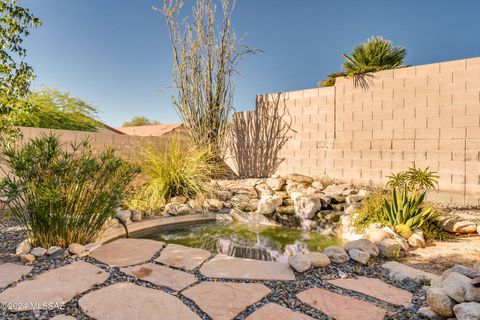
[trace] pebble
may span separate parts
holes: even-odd
[[[77,243],[73,243],[69,245],[68,248],[69,253],[73,255],[80,255],[85,252],[85,247],[82,245]]]

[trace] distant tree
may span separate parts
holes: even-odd
[[[132,119],[132,120],[126,122],[121,126],[123,127],[142,126],[149,125],[153,125],[160,124],[160,122],[156,120],[152,120],[142,116],[134,116]]]
[[[97,111],[95,107],[83,100],[73,96],[69,93],[50,88],[45,88],[31,93],[25,103],[29,105],[31,109],[28,115],[15,121],[15,125],[22,126],[84,131],[94,131],[103,126],[96,118]]]
[[[345,61],[343,64],[343,70],[338,73],[330,74],[327,80],[321,82],[321,85],[333,85],[335,82],[334,77],[341,75],[345,75],[353,78],[355,84],[363,87],[368,86],[369,77],[370,77],[369,73],[378,71],[403,67],[406,56],[406,49],[402,47],[395,47],[390,40],[383,39],[382,37],[372,37],[372,38],[354,48],[350,55],[343,54]]]
[[[17,0],[0,0],[0,142],[7,142],[19,131],[15,129],[14,125],[17,120],[28,114],[29,108],[25,103],[21,103],[29,93],[30,84],[34,76],[32,68],[24,62],[26,51],[22,45],[25,37],[28,36],[31,28],[39,26],[42,22],[27,9],[17,5]]]
[[[233,77],[237,72],[237,66],[239,62],[245,55],[256,51],[239,44],[231,25],[232,2],[228,0],[220,0],[221,15],[217,15],[217,7],[212,0],[197,0],[193,10],[193,18],[189,20],[180,18],[180,12],[184,4],[184,0],[164,0],[163,13],[166,19],[173,51],[173,83],[176,90],[176,95],[173,99],[173,104],[186,127],[194,143],[200,147],[208,145],[220,156],[221,152],[221,146],[224,142],[229,126],[230,117],[234,109],[233,102],[233,96],[234,90]],[[216,16],[222,19],[220,24],[216,24]]]

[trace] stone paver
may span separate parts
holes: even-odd
[[[123,268],[119,270],[142,280],[147,281],[159,286],[165,286],[170,288],[176,291],[180,291],[197,281],[196,277],[192,274],[169,268],[165,266],[161,266],[153,263],[149,263],[141,265]]]
[[[386,269],[390,272],[389,276],[391,280],[402,281],[406,279],[416,281],[429,280],[432,282],[438,282],[441,278],[437,275],[420,270],[411,267],[395,261],[388,261],[381,266]]]
[[[324,290],[319,288],[312,288],[297,294],[297,298],[301,301],[317,309],[323,313],[337,320],[383,320],[386,314],[386,311],[370,303]]]
[[[413,297],[413,294],[405,290],[400,289],[386,283],[379,279],[375,278],[360,277],[356,279],[352,278],[346,279],[337,279],[329,281],[328,282],[336,286],[346,289],[362,293],[392,304],[406,306],[410,305]]]
[[[232,319],[249,306],[259,301],[270,292],[270,289],[262,284],[254,283],[238,283],[216,282],[203,282],[181,293],[186,297],[193,300],[198,306],[214,320],[227,320]]]
[[[177,320],[200,320],[200,318],[177,298],[162,291],[143,287],[130,283],[117,283],[92,292],[91,292],[80,298],[78,303],[84,312],[89,316],[98,320],[156,320],[160,319]]]
[[[217,278],[238,279],[267,280],[295,280],[295,276],[292,269],[289,267],[288,263],[284,263],[238,258],[220,254],[219,254],[200,268],[200,272],[207,277]]]
[[[103,283],[110,275],[97,267],[83,261],[79,261],[65,266],[51,270],[39,275],[34,279],[21,282],[16,286],[8,289],[0,293],[0,303],[4,304],[9,303],[13,303],[11,311],[23,311],[41,308],[47,303],[53,304],[59,306],[67,302],[77,295],[93,287],[94,285]]]
[[[145,262],[149,260],[164,246],[163,242],[145,239],[119,239],[102,246],[91,253],[89,256],[112,267],[123,267]]]
[[[33,267],[29,266],[19,265],[11,263],[0,264],[0,288],[6,287],[8,285],[14,282],[19,280],[23,275],[27,274],[31,271]]]
[[[188,270],[192,270],[200,265],[207,259],[211,256],[211,253],[207,250],[195,248],[192,248],[180,245],[172,244],[168,244],[156,260],[161,263],[171,266],[179,268],[183,268]]]
[[[313,318],[298,312],[295,312],[285,307],[278,305],[274,303],[270,303],[263,306],[245,319],[248,320],[313,320]]]

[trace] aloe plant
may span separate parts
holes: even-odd
[[[384,211],[387,219],[393,228],[399,225],[404,225],[412,229],[419,228],[427,221],[434,219],[434,213],[432,205],[424,206],[423,204],[424,198],[425,200],[426,191],[421,191],[413,190],[410,194],[406,186],[400,191],[396,188],[392,189],[391,196],[391,200],[384,199]]]

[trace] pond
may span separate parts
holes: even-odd
[[[278,226],[269,226],[235,223],[230,224],[219,222],[204,222],[186,226],[185,225],[158,231],[141,237],[143,238],[152,239],[164,242],[205,249],[214,252],[226,254],[232,256],[252,259],[283,262],[287,260],[289,255],[310,251],[320,251],[325,248],[332,245],[338,245],[342,243],[341,239],[322,235],[318,233]]]

